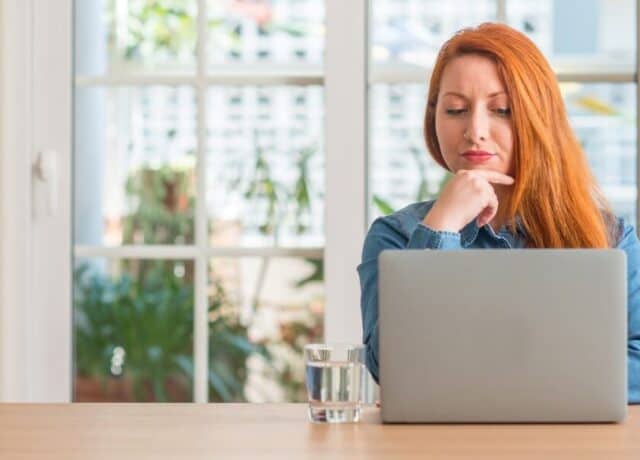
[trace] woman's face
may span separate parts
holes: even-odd
[[[444,160],[450,170],[454,172],[463,169],[488,169],[510,175],[514,174],[513,147],[513,135],[509,100],[504,86],[499,76],[496,64],[490,59],[483,56],[470,54],[455,58],[447,64],[442,74],[436,108],[435,123],[436,133]]]

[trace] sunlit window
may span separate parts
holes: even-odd
[[[497,1],[475,2],[454,1],[427,8],[430,3],[419,0],[373,0],[372,50],[372,77],[369,92],[370,123],[369,142],[369,221],[414,202],[436,198],[445,177],[445,171],[429,157],[422,134],[422,127],[430,69],[440,46],[455,30],[490,20],[502,20],[528,35],[549,59],[562,82],[561,88],[571,123],[586,153],[594,174],[617,215],[636,224],[636,126],[635,41],[628,38],[635,36],[635,2],[631,0],[607,1],[506,0],[502,14]],[[582,80],[568,81],[566,75]]]
[[[307,342],[323,340],[324,284],[323,261],[324,227],[324,107],[322,79],[300,81],[295,75],[320,71],[324,50],[324,3],[316,0],[231,0],[206,2],[206,11],[199,11],[197,0],[109,0],[76,4],[76,52],[74,194],[74,242],[76,249],[74,280],[74,329],[75,369],[74,400],[81,401],[267,401],[296,401],[305,400],[302,349]],[[197,350],[207,350],[207,372],[198,376]],[[194,394],[198,379],[206,381],[206,393]],[[198,335],[197,329],[204,321],[207,333]],[[248,74],[255,79],[251,84],[243,80]]]

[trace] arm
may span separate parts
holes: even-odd
[[[635,404],[640,403],[640,243],[633,227],[625,224],[618,248],[625,251],[627,258],[628,322],[628,397],[629,403]]]
[[[362,257],[362,262],[358,267],[361,290],[361,309],[363,329],[363,342],[366,346],[366,365],[375,381],[379,383],[379,366],[378,353],[379,347],[378,330],[378,256],[383,249],[461,249],[460,233],[434,231],[419,223],[408,238],[394,224],[393,218],[383,218],[375,221],[372,225],[365,240]]]

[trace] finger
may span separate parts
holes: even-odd
[[[473,170],[471,174],[485,178],[488,182],[507,185],[511,185],[515,182],[514,178],[505,174],[500,173],[496,171],[486,170]]]
[[[495,210],[494,212],[491,208],[487,207],[480,213],[476,219],[476,223],[478,227],[481,227],[487,224],[492,220],[495,215]]]
[[[498,199],[495,193],[492,189],[488,194],[487,198],[488,200],[486,206],[483,210],[479,215],[477,219],[477,225],[480,227],[490,222],[494,218],[497,213],[499,204]]]
[[[492,219],[494,218],[496,213],[488,208],[487,208],[476,218],[476,223],[478,227],[481,227],[491,222]]]

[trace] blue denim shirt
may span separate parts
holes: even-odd
[[[357,268],[360,279],[361,291],[361,309],[363,325],[363,341],[366,346],[366,364],[374,379],[378,382],[378,352],[379,348],[378,327],[378,254],[385,249],[427,249],[454,250],[470,248],[523,248],[526,242],[525,234],[519,227],[514,235],[504,227],[497,233],[488,225],[478,228],[474,220],[457,233],[432,230],[421,223],[434,201],[413,204],[389,216],[378,218],[372,225],[365,239],[361,263]],[[627,256],[628,278],[628,396],[630,403],[640,403],[640,244],[633,227],[619,219],[620,235],[617,248],[624,250]]]

